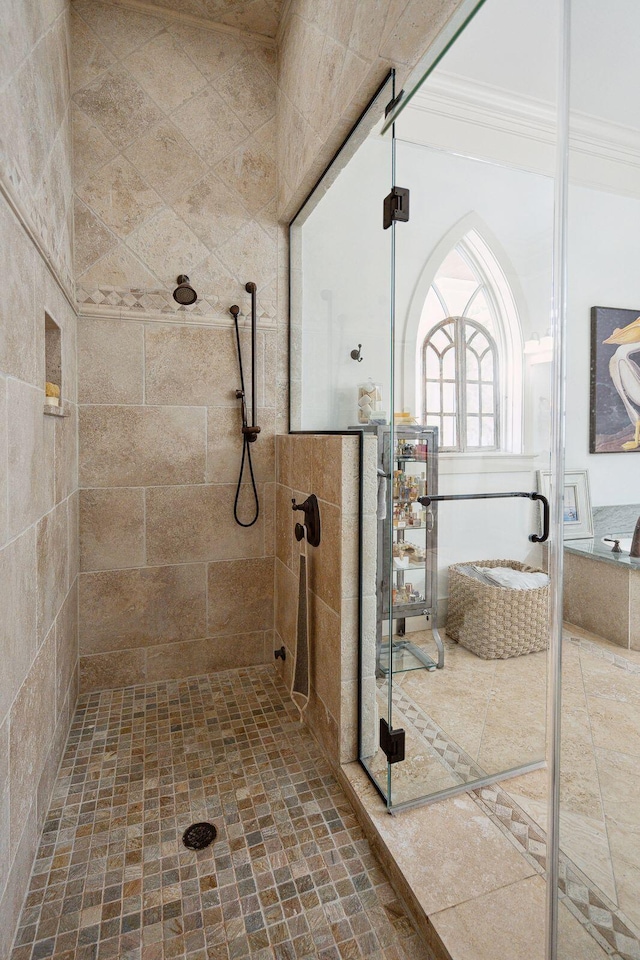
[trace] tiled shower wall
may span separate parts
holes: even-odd
[[[0,5],[0,269],[3,285],[0,307],[0,959],[7,957],[77,697],[77,467],[75,387],[76,315],[62,289],[71,290],[70,210],[72,206],[68,74],[68,12],[64,0],[46,3],[11,0]],[[44,416],[45,354],[45,310],[61,328],[64,418]]]
[[[272,661],[275,458],[275,429],[283,430],[286,389],[286,319],[279,310],[278,254],[284,255],[283,235],[275,219],[275,51],[273,41],[205,22],[196,26],[177,16],[150,15],[108,3],[76,0],[74,8],[74,140],[76,168],[76,271],[81,314],[79,352],[81,525],[80,638],[83,689],[94,689]],[[254,447],[262,515],[255,526],[245,530],[233,522],[233,504],[241,454],[240,413],[234,390],[240,385],[229,306],[237,302],[245,316],[249,306],[246,281],[257,282],[259,319],[258,400],[261,433]],[[188,273],[201,299],[193,308],[179,309],[171,297],[177,274]],[[249,349],[245,336],[243,359],[249,376]]]
[[[359,438],[355,436],[323,435],[293,435],[277,437],[275,643],[286,647],[286,661],[278,661],[287,685],[291,685],[296,647],[300,543],[295,539],[294,528],[301,515],[292,511],[292,498],[301,504],[311,492],[318,496],[321,524],[321,544],[317,547],[307,546],[310,671],[310,701],[303,718],[321,744],[332,763],[347,762],[357,758],[357,740],[359,601]],[[363,551],[363,582],[368,585],[362,604],[363,632],[365,637],[375,637],[375,544],[367,544],[369,549]]]
[[[459,5],[462,0],[334,0],[321,4],[314,0],[299,0],[289,6],[279,30],[279,58],[281,66],[278,83],[278,209],[282,219],[289,219],[309,192],[391,67],[396,67],[398,91],[433,39]],[[296,142],[296,150],[289,149],[292,142]]]
[[[94,0],[76,0],[72,5],[75,192],[75,265],[79,304],[100,304],[110,310],[173,314],[177,307],[170,295],[178,273],[188,273],[202,300],[191,315],[228,318],[227,307],[238,300],[247,279],[257,282],[265,321],[275,319],[277,231],[275,216],[275,112],[276,60],[273,42],[202,23],[196,26],[175,17],[152,16],[116,4]]]
[[[272,658],[273,594],[273,436],[260,437],[255,445],[261,516],[255,525],[245,530],[234,523],[233,506],[241,443],[237,401],[230,395],[237,379],[232,329],[203,325],[90,319],[80,319],[79,337],[81,574],[80,579],[81,686],[84,690],[101,689],[265,662]],[[244,491],[244,517],[250,513],[251,500]],[[264,423],[273,408],[261,408]]]

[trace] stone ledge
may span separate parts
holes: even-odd
[[[44,415],[49,416],[60,418],[68,417],[69,415],[63,402],[61,406],[56,407],[45,403],[43,411]]]

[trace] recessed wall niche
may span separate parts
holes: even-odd
[[[45,406],[44,411],[47,415],[63,416],[62,395],[62,338],[61,329],[49,314],[45,312]]]

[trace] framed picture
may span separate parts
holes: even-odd
[[[591,387],[590,410],[590,453],[627,453],[640,450],[640,310],[619,309],[606,307],[591,307]]]
[[[565,471],[564,486],[564,539],[580,539],[593,537],[593,526],[588,474],[586,470]],[[538,490],[548,498],[550,494],[551,480],[551,473],[546,471],[538,471]]]

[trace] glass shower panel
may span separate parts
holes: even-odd
[[[539,794],[545,783],[546,687],[550,622],[546,548],[542,545],[543,503],[551,468],[551,318],[556,148],[556,88],[561,0],[487,0],[396,121],[396,186],[410,190],[410,220],[395,227],[394,400],[396,443],[392,456],[389,532],[393,562],[392,691],[393,728],[405,730],[405,761],[390,765],[390,805],[395,808],[509,776],[513,802],[541,821]],[[418,455],[421,431],[430,431],[425,462]]]
[[[571,522],[565,525],[564,572],[565,625],[562,658],[559,845],[560,849],[560,894],[557,960],[640,957],[640,635],[638,609],[640,594],[640,559],[632,557],[631,542],[640,513],[640,361],[640,231],[640,70],[636,47],[640,26],[640,6],[625,0],[573,0],[571,15],[571,66],[569,142],[566,452],[566,485],[579,481],[592,500],[583,508],[593,526],[574,540]]]
[[[291,225],[290,423],[292,431],[344,431],[368,426],[372,418],[387,419],[390,402],[391,233],[382,229],[382,204],[392,181],[392,134],[380,134],[385,107],[393,98],[393,80],[389,78]]]

